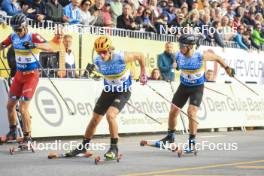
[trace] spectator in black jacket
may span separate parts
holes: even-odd
[[[64,14],[63,13],[63,9],[62,5],[57,1],[59,0],[49,0],[51,1],[47,3],[46,6],[47,13],[46,20],[50,20],[54,22],[59,22],[57,23],[63,22],[63,18]]]
[[[143,13],[142,16],[136,17],[135,22],[136,20],[137,25],[139,25],[141,29],[145,30],[143,31],[152,32],[156,32],[156,30],[154,26],[154,23],[151,17],[152,16],[152,12],[150,8],[146,8]]]
[[[30,13],[27,14],[27,17],[36,21],[37,22],[43,22],[46,18],[46,11],[45,2],[42,0],[36,0],[32,3],[28,3],[29,7],[30,8],[34,10],[34,12]]]
[[[215,30],[213,34],[213,37],[216,44],[223,48],[225,47],[224,40],[223,42],[223,37],[221,33],[221,22],[219,21],[215,21],[212,23],[212,27],[216,29]]]
[[[59,3],[64,7],[71,3],[71,0],[59,0]]]
[[[132,15],[132,9],[130,5],[129,4],[125,4],[123,7],[123,11],[122,15],[118,16],[117,19],[117,28],[120,28],[132,30],[136,30],[137,26],[135,22],[134,17]]]

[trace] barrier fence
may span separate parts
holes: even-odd
[[[88,122],[92,118],[92,113],[95,103],[103,88],[103,81],[99,81],[76,79],[53,79],[54,83],[61,93],[75,115],[70,115],[65,106],[50,83],[48,79],[42,78],[40,80],[34,96],[31,102],[30,111],[32,118],[32,137],[39,137],[64,136],[82,136]],[[253,89],[260,93],[260,96],[255,96],[245,88],[238,84],[206,83],[206,87],[225,93],[227,96],[220,95],[208,89],[205,89],[203,100],[198,115],[199,129],[256,126],[264,126],[264,91],[261,85],[251,85]],[[129,101],[132,105],[155,118],[163,124],[161,125],[153,121],[140,112],[130,106],[126,105],[118,117],[119,129],[120,133],[131,133],[167,131],[167,123],[170,104],[146,86],[143,86],[135,82],[132,88],[132,95]],[[150,81],[149,85],[160,92],[164,96],[169,100],[173,95],[170,83],[162,81]],[[108,134],[108,126],[105,118],[98,127],[96,134]],[[6,111],[2,111],[0,120],[1,124],[7,124],[3,122],[7,117]],[[178,118],[177,130],[184,130],[183,124]],[[184,123],[188,128],[188,118],[182,114]],[[2,99],[0,95],[0,104],[6,104],[6,98]],[[175,89],[179,84],[174,82],[172,85]],[[1,96],[7,96],[7,92],[3,90],[4,94]],[[183,109],[184,112],[188,111],[186,106]],[[0,78],[0,85],[2,85],[2,81]]]

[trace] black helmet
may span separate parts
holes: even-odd
[[[182,34],[179,39],[179,43],[184,44],[191,45],[195,45],[197,43],[197,39],[195,35],[191,34]]]
[[[21,14],[18,14],[12,17],[11,20],[11,25],[13,29],[25,26],[27,25],[27,18],[24,14],[20,13]]]

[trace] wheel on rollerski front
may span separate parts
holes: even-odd
[[[32,151],[30,152],[35,153],[35,149],[33,147],[32,143],[28,144],[29,145],[25,144],[19,144],[18,147],[13,147],[9,148],[9,152],[12,156],[13,155],[17,152],[26,151]]]
[[[149,142],[145,140],[141,140],[140,142],[140,146],[146,146],[148,143]]]
[[[177,152],[178,157],[180,158],[185,155],[189,155],[194,154],[192,155],[197,156],[198,152],[197,149],[196,149],[192,151],[188,151],[188,152],[182,149],[178,149]]]
[[[119,155],[115,158],[108,158],[106,157],[103,159],[102,160],[100,156],[96,156],[94,159],[95,164],[98,165],[100,163],[110,161],[117,161],[115,162],[119,163],[123,155],[121,154],[117,154]]]

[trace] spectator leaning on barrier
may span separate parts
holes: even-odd
[[[223,16],[221,20],[222,32],[222,33],[224,40],[232,40],[230,39],[234,37],[233,31],[234,32],[231,27],[230,25],[230,21],[228,17],[227,16]]]
[[[43,22],[46,18],[46,6],[45,8],[46,4],[45,1],[41,0],[34,0],[34,2],[29,4],[28,3],[29,9],[32,9],[32,11],[29,11],[33,13],[27,13],[27,17],[34,20],[36,22]]]
[[[258,50],[260,49],[260,45],[257,44],[254,39],[252,35],[253,33],[253,26],[247,26],[247,31],[249,35],[249,38],[251,45],[252,46]]]
[[[149,7],[152,11],[152,14],[151,18],[153,18],[154,22],[160,15],[162,10],[160,9],[162,8],[157,7],[157,0],[149,0],[149,2],[148,9]]]
[[[88,25],[93,24],[93,23],[95,19],[95,17],[91,15],[90,11],[89,10],[92,4],[93,3],[89,0],[82,0],[81,5],[80,3],[81,13],[81,24],[86,25]]]
[[[254,27],[253,33],[252,36],[254,40],[257,45],[262,45],[264,42],[264,38],[262,38],[260,32],[262,27],[260,22],[258,21],[257,21]]]
[[[250,36],[249,32],[245,30],[242,35],[242,38],[243,42],[247,47],[248,48],[250,49],[251,47]]]
[[[80,0],[72,0],[72,2],[63,8],[64,12],[64,16],[63,18],[64,22],[72,24],[80,24],[81,16],[81,10],[79,8]]]
[[[212,23],[212,27],[215,28],[215,32],[213,33],[213,37],[216,44],[221,47],[224,48],[225,46],[221,33],[221,25],[220,21],[215,21]]]
[[[236,36],[235,34],[234,40],[239,46],[241,48],[246,50],[250,50],[249,49],[245,44],[243,41],[242,35],[244,31],[244,27],[245,26],[242,25],[238,26]]]
[[[138,17],[136,17],[135,21],[138,26],[140,26],[140,29],[148,32],[156,32],[156,30],[153,23],[152,18],[151,20],[152,13],[151,9],[147,8],[144,11],[142,16]]]
[[[199,25],[200,32],[205,36],[205,40],[209,42],[210,43],[212,42],[213,38],[214,37],[210,34],[209,30],[211,26],[211,19],[209,14],[204,14],[204,15],[201,20],[200,20],[198,25]]]
[[[158,34],[166,34],[168,27],[167,20],[168,22],[168,17],[166,15],[162,14],[157,20],[155,24],[155,27]],[[165,33],[164,31],[165,29]]]
[[[170,27],[174,27],[175,28],[184,26],[183,25],[184,19],[184,15],[182,13],[178,13],[180,14],[177,14],[176,18],[174,19],[170,25]]]
[[[175,9],[174,4],[173,2],[169,2],[168,4],[168,8],[167,8],[161,13],[167,16],[168,20],[168,24],[171,24],[172,22],[176,17],[175,12],[174,14]]]
[[[76,66],[75,68],[75,58],[71,48],[72,44],[72,36],[70,35],[64,35],[63,42],[65,49],[65,66],[67,70],[66,71],[67,78],[73,78],[77,77],[75,70]]]
[[[96,0],[94,5],[90,8],[90,11],[93,16],[95,16],[95,19],[93,25],[96,26],[105,26],[112,25],[112,23],[109,11],[108,10],[105,6],[105,0]]]
[[[174,81],[175,77],[174,69],[176,68],[175,65],[175,60],[173,52],[173,43],[169,42],[168,41],[165,45],[165,51],[161,54],[158,55],[158,67],[161,73],[162,79],[168,81]]]
[[[121,2],[121,0],[114,0],[110,2],[110,7],[111,17],[114,24],[115,27],[116,25],[117,17],[121,15],[122,13],[123,6]]]
[[[122,15],[118,16],[117,21],[117,28],[120,28],[133,30],[137,29],[137,24],[136,26],[135,20],[131,13],[131,6],[129,4],[125,4],[123,7],[123,11]]]
[[[22,13],[22,10],[19,3],[18,4],[17,0],[3,0],[1,4],[1,9],[5,11],[6,12],[8,16],[13,16],[19,13]]]
[[[63,22],[64,12],[63,14],[63,9],[62,5],[57,1],[59,0],[50,0],[46,5],[46,11],[47,9],[46,18],[48,20],[50,20],[56,23],[61,23]]]

